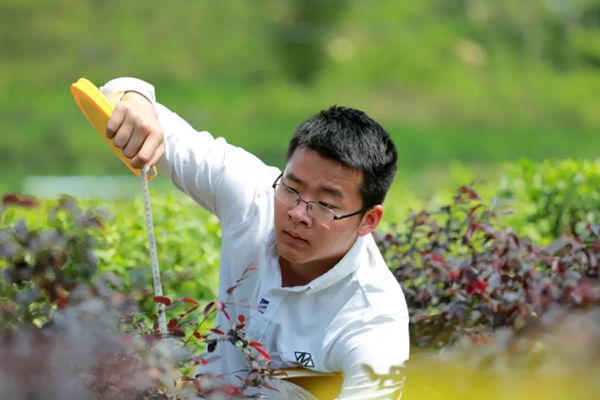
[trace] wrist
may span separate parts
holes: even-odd
[[[131,98],[132,97],[140,97],[144,99],[154,106],[152,99],[148,98],[144,93],[134,90],[126,90],[120,94],[119,98],[117,102],[123,100],[127,100]]]

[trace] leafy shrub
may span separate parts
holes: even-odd
[[[40,228],[29,227],[13,213],[7,216],[4,212],[15,206],[34,208],[39,205],[35,199],[13,195],[6,195],[0,208],[0,272],[4,278],[0,283],[0,398],[29,399],[148,399],[237,398],[249,387],[267,387],[267,378],[282,373],[259,343],[248,340],[245,333],[245,316],[237,315],[232,318],[227,314],[228,302],[210,301],[198,316],[199,302],[188,297],[172,300],[167,297],[156,297],[148,301],[166,304],[168,315],[177,315],[169,320],[169,340],[158,338],[155,315],[139,313],[138,301],[131,296],[140,292],[118,291],[126,287],[118,276],[110,272],[99,274],[93,250],[99,241],[98,231],[105,232],[107,228],[98,212],[81,209],[72,198],[63,198],[49,211],[48,225]],[[219,377],[194,374],[194,367],[211,362],[200,353],[206,348],[209,354],[221,343],[227,341],[238,347],[249,364],[245,376],[240,372],[240,382],[235,386]],[[205,328],[204,323],[212,320],[216,312],[222,312],[231,322],[231,327]]]
[[[88,215],[91,211],[81,211],[73,198],[63,197],[56,206],[52,201],[38,203],[35,199],[14,195],[6,195],[5,210],[3,217],[5,225],[15,224],[17,231],[24,235],[31,231],[39,231],[40,238],[33,239],[49,245],[54,249],[58,249],[56,242],[66,242],[74,252],[77,243],[81,243],[77,260],[69,261],[67,270],[62,270],[61,275],[76,268],[90,276],[97,270],[110,273],[116,289],[125,293],[129,293],[139,301],[142,312],[154,313],[153,291],[148,282],[152,281],[142,200],[117,201],[100,204],[96,201],[78,201],[94,210],[94,215]],[[220,240],[220,227],[216,218],[201,210],[187,197],[172,192],[166,195],[151,198],[156,240],[164,292],[173,298],[182,297],[210,300],[215,298],[218,285],[218,267]],[[30,208],[9,206],[20,201]],[[29,257],[27,249],[22,249],[21,253]],[[100,229],[95,229],[97,224],[101,224]]]
[[[485,343],[475,343],[470,340],[461,340],[456,346],[436,352],[415,352],[408,363],[404,397],[425,400],[527,400],[533,397],[542,400],[566,399],[589,400],[596,399],[600,390],[600,363],[600,310],[594,309],[581,312],[562,312],[552,318],[538,319],[535,324],[517,332],[501,328]]]
[[[510,205],[515,211],[515,217],[505,219],[507,223],[522,232],[539,241],[549,242],[559,237],[563,233],[573,236],[585,235],[587,224],[600,224],[600,159],[593,161],[567,159],[560,161],[545,160],[541,163],[535,163],[529,160],[523,160],[518,164],[512,165],[501,183],[499,198],[510,201]]]
[[[143,361],[136,352],[135,343],[122,337],[115,331],[120,315],[135,310],[135,302],[126,296],[113,294],[109,286],[116,276],[97,277],[97,264],[92,250],[96,243],[93,231],[104,228],[97,212],[82,210],[72,198],[62,198],[48,213],[47,226],[38,229],[28,226],[21,218],[12,225],[8,223],[16,214],[5,215],[8,208],[17,207],[35,208],[39,205],[35,199],[14,195],[5,195],[0,210],[0,272],[3,278],[0,285],[0,393],[2,398],[73,398],[147,398],[137,397],[153,387],[149,376],[141,375]]]
[[[197,299],[210,300],[217,297],[219,252],[220,246],[220,227],[216,218],[198,207],[191,199],[178,193],[171,192],[157,196],[152,193],[151,203],[159,262],[164,292],[173,298],[190,297]],[[153,293],[148,283],[152,281],[143,203],[141,199],[110,202],[110,212],[105,212],[106,218],[105,228],[99,236],[95,252],[100,270],[109,271],[122,278],[123,287],[119,290],[135,293],[143,312],[150,313],[156,308],[152,300]]]
[[[102,227],[99,216],[93,212],[82,211],[72,199],[64,198],[59,201],[58,205],[50,210],[48,217],[48,228],[40,230],[30,230],[23,220],[17,221],[14,226],[0,226],[0,269],[3,278],[0,282],[0,332],[5,334],[22,325],[41,326],[50,320],[52,307],[62,308],[70,301],[70,291],[81,283],[88,282],[97,270],[97,263],[93,253],[94,237],[92,231]],[[3,213],[7,207],[18,206],[29,208],[37,207],[37,201],[31,198],[12,195],[5,195],[0,210],[0,221],[4,217]]]
[[[159,399],[155,390],[157,384],[148,372],[159,366],[152,366],[144,356],[147,351],[156,352],[139,338],[121,335],[114,329],[119,313],[99,299],[92,296],[77,304],[71,304],[55,312],[47,324],[41,329],[14,327],[14,334],[0,338],[0,398],[21,399]],[[80,287],[75,290],[80,294],[86,292]],[[164,369],[169,364],[161,363],[159,368]]]
[[[445,348],[441,351],[415,351],[404,368],[393,368],[386,374],[376,374],[371,371],[372,379],[376,380],[383,386],[399,382],[404,383],[403,397],[424,400],[529,400],[535,392],[535,398],[545,400],[564,399],[595,400],[600,388],[600,382],[597,378],[600,371],[600,310],[593,309],[580,312],[560,312],[552,318],[539,319],[525,329],[517,331],[510,329],[499,329],[484,342],[465,337],[454,346]]]
[[[198,209],[188,199],[171,196],[152,200],[166,297],[152,298],[142,205],[130,204],[115,208],[113,217],[101,212],[81,209],[73,199],[65,198],[46,209],[38,208],[36,199],[7,194],[0,209],[0,307],[0,398],[66,398],[65,390],[77,398],[124,398],[143,399],[230,398],[240,395],[240,389],[214,376],[194,376],[195,366],[211,362],[210,353],[224,341],[239,346],[249,365],[240,380],[241,388],[267,386],[269,377],[280,373],[260,344],[249,341],[245,334],[245,316],[227,315],[228,301],[209,301],[216,286],[219,232],[216,220],[189,211]],[[451,203],[438,209],[411,213],[408,219],[376,237],[385,257],[404,290],[411,315],[411,339],[416,347],[446,348],[444,353],[417,353],[408,365],[409,377],[405,395],[417,398],[469,398],[457,382],[484,380],[480,386],[467,384],[472,392],[490,390],[486,367],[532,365],[571,365],[573,361],[588,355],[590,368],[576,370],[585,378],[597,368],[598,344],[552,359],[559,341],[547,341],[546,333],[566,322],[565,316],[576,310],[589,310],[591,316],[600,304],[600,227],[593,222],[575,223],[575,234],[563,234],[544,247],[505,226],[507,220],[495,209],[488,207],[471,187],[461,187]],[[156,340],[154,311],[156,301],[167,306],[170,340]],[[218,311],[231,321],[231,327],[204,327]],[[404,370],[396,369],[387,376],[372,376],[383,382],[405,378]],[[443,371],[438,384],[424,383],[423,378],[432,370]],[[533,385],[549,375],[536,373],[528,376]],[[16,206],[25,207],[29,216],[18,214]],[[503,383],[518,382],[518,372]],[[474,371],[453,370],[465,364]],[[39,354],[49,355],[36,363]]]
[[[578,309],[600,305],[600,285],[598,259],[600,255],[600,227],[589,223],[579,237],[563,236],[546,247],[538,247],[526,237],[520,237],[511,230],[502,226],[495,211],[486,206],[472,188],[461,187],[453,203],[436,210],[412,213],[406,222],[388,234],[380,234],[378,241],[385,258],[403,288],[410,312],[411,339],[415,345],[440,347],[453,344],[464,336],[486,338],[499,328],[519,329],[529,321],[549,317],[557,308]]]

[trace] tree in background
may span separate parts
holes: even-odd
[[[325,43],[330,33],[336,26],[348,5],[348,0],[307,1],[299,0],[292,0],[286,3],[276,5],[276,10],[272,15],[270,26],[272,46],[288,78],[295,82],[305,84],[311,82],[324,63],[326,57],[325,48]]]

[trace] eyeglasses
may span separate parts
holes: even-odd
[[[275,196],[277,200],[290,207],[294,207],[302,203],[306,203],[307,214],[312,218],[321,222],[329,222],[333,220],[339,220],[363,213],[371,207],[365,207],[357,211],[342,215],[338,215],[331,209],[325,205],[316,201],[307,201],[303,200],[297,191],[281,182],[277,182],[282,178],[283,173],[281,173],[274,182],[272,186],[275,191]]]

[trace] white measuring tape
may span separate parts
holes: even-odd
[[[161,279],[156,247],[156,243],[153,225],[153,221],[150,204],[149,187],[147,177],[149,166],[145,166],[141,172],[141,177],[143,189],[143,197],[145,213],[146,230],[147,230],[152,272],[154,291],[154,296],[163,296]],[[167,335],[167,328],[165,310],[165,304],[160,302],[156,302],[158,313],[158,333],[162,336]]]
[[[85,116],[111,149],[125,164],[134,174],[138,175],[137,171],[133,168],[120,149],[115,146],[112,140],[106,136],[106,127],[116,105],[125,95],[126,91],[114,91],[107,89],[103,92],[85,78],[81,78],[71,86],[71,92],[77,104]],[[155,297],[163,295],[158,262],[150,202],[148,180],[150,166],[145,166],[139,174],[142,180],[146,227],[147,231]],[[165,310],[165,305],[159,301],[155,301],[157,305],[158,315],[158,333],[162,336],[167,334],[167,328]],[[153,175],[157,174],[156,169],[152,167]]]

